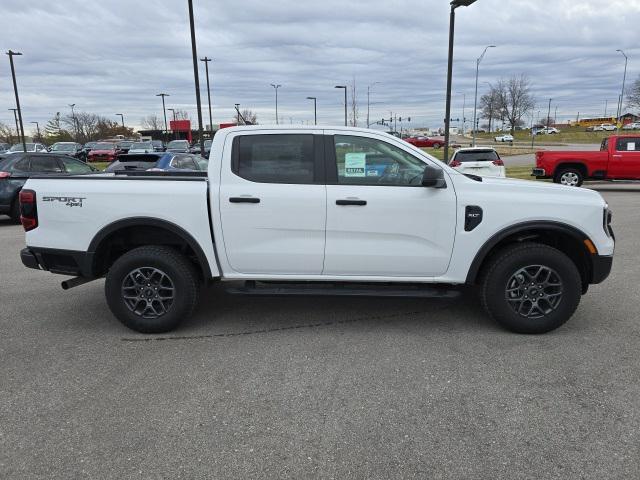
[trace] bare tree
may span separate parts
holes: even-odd
[[[151,130],[164,130],[165,128],[164,119],[156,115],[150,115],[145,117],[141,120],[141,124],[144,129]]]
[[[498,98],[500,112],[504,119],[506,119],[509,125],[512,133],[523,117],[527,115],[535,106],[535,100],[531,92],[530,82],[525,74],[518,76],[514,76],[506,80],[500,79],[495,88]]]
[[[628,90],[627,99],[627,103],[629,108],[636,108],[640,109],[640,77],[638,77]]]
[[[63,127],[63,121],[59,111],[57,112],[52,119],[48,121],[45,127],[45,138],[47,143],[53,143],[61,141],[72,141],[72,134]]]
[[[487,130],[492,132],[493,121],[500,116],[500,107],[499,96],[494,86],[490,84],[490,90],[480,98],[481,117],[488,119]]]
[[[180,109],[175,109],[175,118],[178,120],[189,120],[190,118],[188,111]]]
[[[83,143],[94,139],[97,137],[98,125],[101,120],[100,116],[96,114],[88,112],[79,112],[74,115],[76,116],[68,115],[62,118],[62,123],[66,125],[69,128],[67,130],[74,133],[75,141]]]
[[[10,126],[1,122],[0,123],[0,141],[12,144],[14,135],[13,136],[13,131]]]
[[[356,81],[354,77],[352,82],[350,86],[351,94],[351,104],[349,116],[349,122],[351,126],[356,127],[358,126],[358,122],[359,112],[357,97]]]

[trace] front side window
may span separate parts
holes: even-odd
[[[234,143],[234,152],[233,173],[247,180],[263,183],[313,184],[315,180],[314,143],[314,135],[296,134],[276,134],[272,135],[247,135],[238,137]]]
[[[335,135],[334,141],[336,156],[338,184],[357,185],[413,186],[420,186],[426,164],[421,160],[399,148],[380,140],[364,137]]]
[[[35,172],[58,173],[63,171],[58,163],[57,158],[50,156],[40,156],[38,157],[33,157],[31,160],[31,171]]]
[[[601,151],[607,151],[608,149],[608,143],[609,139],[607,138],[605,138],[602,142],[601,147]]]

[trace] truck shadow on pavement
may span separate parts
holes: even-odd
[[[501,330],[484,313],[472,292],[465,292],[457,299],[401,299],[379,298],[329,297],[247,297],[229,294],[219,287],[212,287],[203,291],[201,303],[195,315],[180,326],[176,331],[158,335],[144,335],[131,332],[122,336],[121,340],[125,342],[138,342],[209,339],[285,333],[294,330],[356,329],[369,330],[403,330],[426,334],[438,331]]]
[[[9,216],[1,215],[0,216],[0,227],[5,226],[19,226],[19,222],[14,222]]]

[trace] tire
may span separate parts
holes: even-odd
[[[106,274],[105,290],[106,300],[111,311],[118,320],[130,329],[143,333],[161,333],[171,331],[192,314],[198,304],[199,286],[198,276],[192,263],[183,255],[170,248],[162,246],[143,246],[130,251],[118,258]]]
[[[569,186],[579,187],[583,184],[584,180],[583,173],[579,169],[573,168],[566,168],[561,170],[556,174],[554,178],[554,182],[557,183]]]
[[[503,327],[513,332],[527,334],[542,334],[553,330],[564,324],[573,315],[579,304],[582,292],[582,284],[579,272],[572,260],[559,250],[546,245],[531,243],[524,243],[508,247],[490,259],[480,283],[481,302],[488,314]]]
[[[19,196],[16,196],[16,197],[13,202],[11,208],[9,215],[12,221],[17,222],[15,223],[20,223],[20,207]]]

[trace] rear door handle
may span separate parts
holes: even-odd
[[[251,197],[230,197],[229,199],[230,203],[250,203],[255,204],[260,203],[260,199],[259,198]]]
[[[336,200],[336,205],[345,206],[350,206],[348,205],[355,206],[363,206],[367,205],[367,201],[363,200],[359,200],[353,199],[355,200],[346,199],[342,199],[340,200]]]

